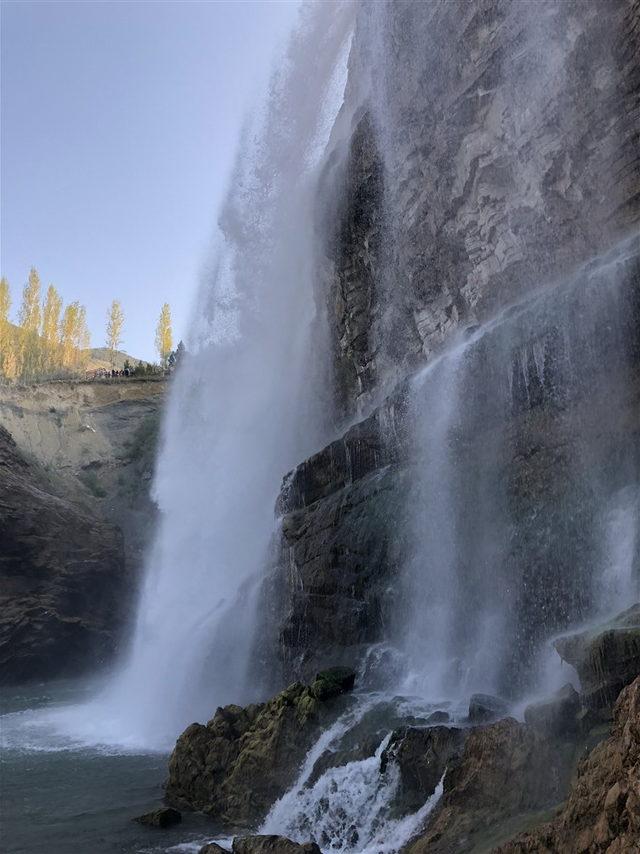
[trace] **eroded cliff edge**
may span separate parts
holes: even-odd
[[[0,496],[2,616],[0,623],[0,660],[4,682],[19,682],[74,674],[106,665],[122,645],[136,595],[144,549],[153,529],[155,509],[149,493],[161,411],[167,385],[166,381],[121,380],[96,382],[55,382],[29,386],[0,386]]]

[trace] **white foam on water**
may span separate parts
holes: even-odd
[[[295,784],[274,806],[260,829],[261,833],[282,835],[299,842],[315,841],[323,851],[345,854],[390,854],[399,850],[424,824],[427,817],[441,796],[443,784],[442,779],[434,793],[417,812],[402,818],[392,818],[392,807],[399,783],[399,769],[394,762],[389,762],[383,774],[380,770],[381,758],[391,736],[390,732],[381,742],[373,756],[327,770],[313,784],[309,785],[309,777],[317,760],[326,747],[311,750],[304,771]]]

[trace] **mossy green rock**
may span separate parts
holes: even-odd
[[[307,752],[323,728],[327,727],[347,707],[349,700],[343,695],[352,688],[355,676],[348,677],[346,670],[336,669],[331,677],[321,674],[311,686],[294,683],[265,703],[242,707],[231,705],[218,709],[213,719],[205,725],[193,723],[179,737],[169,763],[169,777],[166,788],[167,799],[176,806],[204,811],[227,824],[245,825],[259,821],[273,804],[292,784]]]
[[[309,689],[314,698],[321,701],[336,697],[353,689],[355,682],[355,672],[351,668],[341,667],[336,667],[319,672]]]

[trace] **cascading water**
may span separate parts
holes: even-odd
[[[537,687],[537,656],[545,640],[571,625],[610,614],[635,602],[640,592],[636,527],[638,462],[632,445],[620,435],[620,421],[632,408],[629,380],[635,355],[639,245],[635,236],[566,281],[547,287],[466,336],[414,379],[412,419],[420,477],[412,501],[413,558],[404,579],[405,594],[401,601],[402,642],[410,663],[406,687],[427,695],[463,695],[480,690],[514,694]]]
[[[303,841],[313,837],[323,849],[350,854],[385,854],[399,850],[422,825],[442,794],[442,780],[420,810],[408,816],[397,818],[392,817],[393,802],[399,783],[399,770],[393,762],[389,764],[384,773],[380,772],[381,757],[389,742],[387,734],[371,757],[351,762],[325,772],[314,784],[308,785],[308,776],[301,775],[295,785],[273,808],[261,828],[261,832],[283,834],[290,838]]]
[[[131,658],[111,690],[125,708],[124,726],[145,735],[163,733],[170,739],[191,719],[208,716],[216,704],[250,698],[252,692],[245,675],[254,619],[251,580],[263,567],[274,523],[273,508],[283,474],[319,441],[321,417],[308,418],[314,389],[309,339],[314,310],[314,177],[336,109],[334,88],[344,86],[346,50],[351,23],[350,6],[329,4],[306,9],[300,30],[289,46],[286,73],[275,82],[256,142],[242,151],[221,220],[223,241],[211,283],[206,282],[197,307],[191,355],[178,375],[167,418],[154,491],[163,515],[140,602]]]
[[[322,323],[314,323],[316,181],[329,134],[342,100],[353,17],[352,3],[305,5],[280,73],[274,77],[265,109],[245,135],[220,221],[221,234],[211,272],[206,275],[194,312],[187,356],[174,378],[153,491],[161,513],[158,532],[149,556],[129,657],[93,706],[65,712],[65,727],[90,740],[134,747],[168,747],[191,720],[208,717],[217,704],[250,700],[256,692],[246,674],[254,631],[255,594],[274,530],[274,507],[283,475],[322,442],[326,415],[319,408],[324,385]]]
[[[174,381],[154,489],[162,516],[149,560],[129,657],[106,690],[89,705],[57,713],[56,722],[81,740],[147,748],[168,747],[186,723],[209,719],[217,704],[250,702],[257,689],[247,667],[255,647],[259,584],[274,533],[274,507],[283,475],[333,437],[325,399],[332,343],[323,328],[326,295],[318,255],[328,241],[319,234],[318,196],[331,191],[317,177],[341,158],[336,148],[366,111],[381,164],[374,181],[382,210],[376,210],[387,245],[376,255],[377,234],[364,242],[378,306],[371,323],[371,362],[357,378],[376,377],[346,417],[366,415],[414,364],[394,339],[416,325],[427,364],[407,382],[410,485],[404,515],[407,526],[388,535],[409,541],[408,557],[388,584],[395,611],[384,625],[389,667],[382,696],[359,697],[361,705],[319,736],[291,789],[273,807],[261,828],[347,854],[396,851],[422,826],[443,791],[443,780],[417,811],[399,818],[393,811],[399,773],[392,761],[382,773],[381,758],[397,719],[376,735],[378,750],[313,776],[319,759],[359,724],[364,713],[400,693],[408,699],[404,720],[426,727],[429,719],[410,705],[444,700],[453,722],[465,715],[469,693],[490,690],[516,702],[551,678],[545,668],[544,645],[556,633],[627,607],[640,596],[639,457],[629,437],[635,411],[640,241],[633,235],[557,282],[540,270],[540,246],[527,247],[527,219],[506,228],[499,261],[487,250],[492,210],[475,233],[410,270],[431,293],[418,311],[401,287],[410,279],[402,243],[420,243],[421,230],[405,236],[401,216],[438,177],[402,173],[415,127],[403,125],[412,90],[447,88],[431,23],[440,4],[359,3],[351,104],[341,108],[355,5],[347,2],[309,6],[263,113],[245,135],[221,221],[221,242],[196,307],[188,354]],[[496,110],[513,117],[501,139],[474,138],[468,129],[462,157],[477,162],[458,171],[449,214],[465,195],[458,175],[471,174],[493,145],[506,156],[531,134],[545,105],[541,91],[565,75],[562,39],[542,48],[559,5],[546,3],[540,21],[530,8],[517,22],[517,49],[500,61],[504,82]],[[489,279],[504,257],[519,257],[518,278],[481,316],[459,324],[458,302],[448,305],[438,275],[460,294],[477,286],[466,267]],[[548,168],[521,155],[513,170],[532,210],[537,205],[535,171]],[[506,206],[500,163],[486,193]],[[455,286],[432,261],[462,272]],[[393,65],[399,54],[406,59],[401,85]],[[452,238],[442,230],[426,236],[434,243]],[[349,283],[357,291],[357,268]]]
[[[369,707],[388,701],[395,691],[428,699],[449,698],[450,715],[466,717],[465,701],[473,691],[493,691],[514,698],[555,686],[556,673],[545,660],[545,641],[567,627],[617,611],[640,597],[640,559],[637,535],[638,451],[623,437],[619,423],[635,410],[630,372],[638,352],[637,333],[640,240],[633,236],[568,280],[547,286],[457,340],[412,380],[409,419],[414,435],[417,482],[409,497],[414,555],[404,574],[395,634],[396,656],[383,698],[369,698]],[[316,779],[311,775],[317,760],[346,731],[344,724],[323,736],[309,754],[297,782],[272,809],[260,832],[284,834],[301,841],[313,838],[326,852],[397,852],[425,823],[443,791],[443,781],[418,811],[398,820],[392,813],[399,780],[395,763],[380,766],[389,735],[384,737],[375,754],[327,770]],[[540,481],[535,482],[528,460],[547,457]],[[404,713],[425,727],[425,718],[410,703]]]

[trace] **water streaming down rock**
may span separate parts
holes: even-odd
[[[389,742],[390,733],[384,737],[374,754],[327,770],[315,782],[310,777],[320,753],[317,747],[310,752],[297,780],[290,790],[275,804],[261,827],[261,833],[284,834],[295,840],[302,841],[313,839],[324,851],[336,851],[345,854],[385,854],[397,851],[419,830],[442,794],[442,780],[420,810],[400,818],[393,815],[394,801],[400,781],[399,769],[392,761],[381,774],[381,758]],[[334,746],[344,729],[336,728],[331,740],[324,739],[320,749]]]
[[[483,689],[513,695],[537,685],[537,656],[543,641],[571,625],[600,617],[636,600],[640,591],[640,568],[636,530],[638,463],[637,448],[623,425],[633,417],[637,398],[639,243],[635,236],[563,282],[552,284],[464,337],[414,379],[412,419],[416,436],[418,487],[411,497],[414,554],[404,580],[405,594],[400,604],[404,647],[411,661],[411,685],[426,695],[460,695]]]

